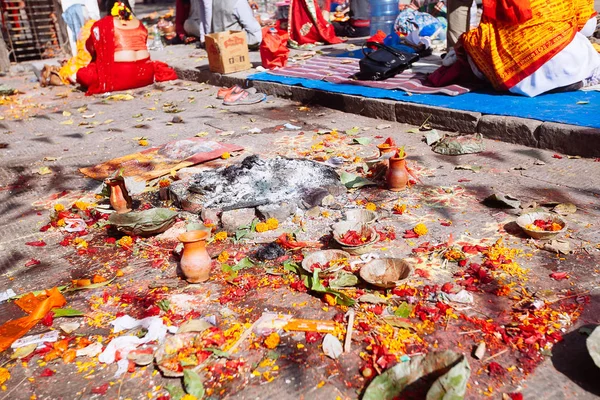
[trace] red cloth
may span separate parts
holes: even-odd
[[[476,84],[481,82],[474,74],[467,60],[460,58],[450,66],[441,66],[428,76],[427,81],[432,87],[442,87],[454,84]]]
[[[483,0],[483,16],[495,21],[507,23],[512,25],[525,22],[532,18],[532,12],[530,2],[529,0]]]
[[[290,40],[294,42],[298,45],[320,43],[333,44],[342,43],[343,41],[335,35],[335,31],[333,25],[324,19],[320,8],[315,0],[291,0],[289,12],[288,31]]]
[[[383,44],[384,40],[387,36],[388,35],[384,32],[380,30],[378,30],[375,35],[371,36],[368,40],[367,38],[367,42],[374,42],[378,43]]]
[[[132,29],[119,29],[118,27],[114,30],[115,36],[115,51],[130,50],[138,51],[143,50],[147,50],[147,43],[148,33],[146,29],[140,21],[138,28]]]
[[[273,33],[269,27],[264,27],[262,30],[262,35],[263,39],[260,45],[261,62],[263,67],[267,69],[273,69],[279,67],[286,67],[290,49],[287,46],[288,37],[287,32],[279,34],[275,29]]]
[[[114,25],[113,16],[106,16],[95,23],[92,27],[90,36],[86,42],[86,47],[92,56],[92,62],[87,66],[78,70],[77,75],[77,82],[88,89],[85,95],[100,94],[106,92],[133,89],[149,85],[155,81],[163,81],[177,79],[175,71],[162,62],[152,62],[148,59],[131,62],[114,62],[115,44]]]
[[[186,33],[184,29],[184,22],[188,19],[190,11],[190,2],[184,2],[184,0],[176,0],[175,23],[176,30],[176,34],[181,38],[185,37]]]

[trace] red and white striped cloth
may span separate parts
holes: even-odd
[[[436,87],[425,85],[426,75],[408,70],[391,78],[381,81],[360,81],[349,78],[359,71],[359,60],[354,58],[322,56],[316,56],[306,61],[300,65],[293,65],[269,71],[269,73],[276,75],[309,79],[314,80],[319,80],[339,84],[347,84],[365,86],[382,89],[395,90],[401,90],[412,93],[419,94],[443,94],[451,96],[455,96],[468,93],[470,89],[457,85],[451,85],[443,87]]]

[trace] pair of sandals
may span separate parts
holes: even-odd
[[[256,89],[251,87],[251,88],[244,89],[238,85],[235,85],[229,88],[220,88],[217,94],[217,99],[222,99],[224,105],[232,106],[237,105],[247,105],[256,104],[266,100],[266,94],[262,93],[257,93]]]

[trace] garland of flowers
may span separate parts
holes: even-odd
[[[121,20],[126,21],[128,21],[132,19],[132,13],[130,9],[122,2],[116,2],[112,8],[111,10],[111,14],[113,17],[117,17]]]

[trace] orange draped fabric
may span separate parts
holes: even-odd
[[[14,320],[8,321],[0,327],[0,352],[6,350],[15,341],[26,334],[30,330],[50,311],[56,307],[61,307],[66,304],[66,300],[57,288],[53,288],[40,295],[35,296],[31,293],[14,302],[30,315]]]
[[[90,54],[85,47],[85,43],[90,35],[92,25],[96,22],[93,20],[88,20],[85,25],[81,28],[77,42],[77,54],[70,59],[67,63],[63,65],[59,71],[59,74],[64,84],[68,84],[71,83],[71,77],[76,74],[79,69],[85,67],[91,62],[92,58]]]
[[[463,45],[475,64],[497,90],[508,90],[525,78],[532,74],[545,63],[566,47],[573,39],[575,35],[595,13],[592,2],[588,0],[530,0],[532,17],[523,23],[515,24],[483,16],[479,27],[466,33],[462,37]]]

